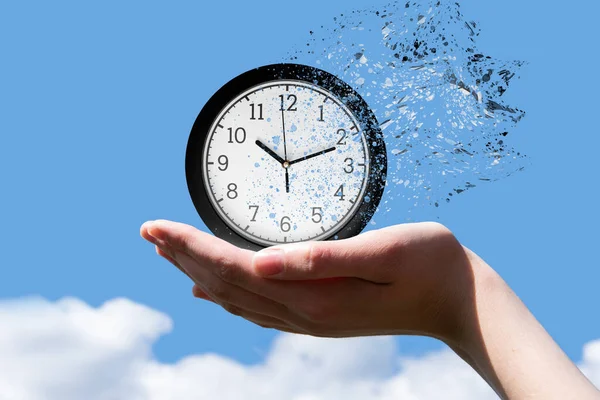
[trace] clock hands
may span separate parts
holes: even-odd
[[[272,157],[276,160],[281,164],[283,165],[285,162],[285,160],[278,155],[272,150],[260,141],[258,140],[255,141],[256,145],[257,145],[266,152]]]
[[[285,110],[283,98],[282,96],[281,113],[282,111],[282,128],[283,132],[284,148],[284,153],[285,159],[286,161],[282,164],[285,169],[286,189],[286,193],[289,193],[290,190],[289,185],[289,172],[288,170],[289,166],[287,154],[287,143],[286,139],[285,118]]]
[[[286,188],[286,193],[289,193],[290,191],[289,178],[289,163],[285,162],[283,166],[284,166],[285,170]]]
[[[289,193],[290,189],[289,180],[289,173],[288,169],[291,164],[283,159],[267,146],[265,144],[258,140],[257,139],[254,143],[262,149],[282,165],[282,166],[285,170],[286,189],[286,193]]]
[[[323,155],[336,150],[336,147],[333,147],[328,149],[309,155],[301,158],[290,162],[289,163],[290,166],[297,163],[322,155]]]
[[[289,167],[292,165],[336,150],[336,146],[310,155],[309,155],[293,161],[288,161],[287,148],[287,144],[285,120],[285,110],[284,103],[282,97],[282,105],[281,109],[282,115],[282,130],[284,146],[284,158],[282,158],[262,142],[256,139],[255,144],[262,149],[273,158],[280,163],[285,170],[285,177],[286,193],[290,193]]]
[[[284,143],[284,152],[285,160],[287,160],[288,159],[287,154],[287,146],[286,137],[285,118],[285,110],[283,101],[283,97],[282,100],[282,105],[281,109],[282,115],[282,127]]]
[[[283,159],[267,146],[259,140],[255,140],[255,144],[280,163],[285,170],[286,193],[290,193],[289,171],[289,167],[300,162],[302,162],[318,156],[323,155],[336,150],[336,147],[334,147],[306,156],[290,162]],[[286,153],[286,160],[287,158],[287,151]]]

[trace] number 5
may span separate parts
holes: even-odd
[[[313,207],[312,210],[313,211],[312,216],[313,217],[312,219],[314,223],[320,223],[322,220],[323,215],[322,214],[322,208],[320,207]]]

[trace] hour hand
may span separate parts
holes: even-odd
[[[255,141],[256,145],[257,145],[266,152],[272,157],[280,163],[283,164],[285,163],[285,160],[279,156],[272,150],[260,141],[258,140]]]

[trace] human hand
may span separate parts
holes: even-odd
[[[341,241],[299,243],[273,247],[257,253],[238,248],[222,240],[187,225],[166,221],[157,221],[143,224],[140,235],[157,246],[157,252],[184,272],[195,282],[193,292],[195,296],[219,304],[226,310],[261,326],[288,332],[328,337],[410,334],[436,337],[443,340],[455,337],[461,330],[461,305],[468,282],[470,265],[464,249],[449,230],[435,223],[405,224],[370,232]]]
[[[156,221],[142,225],[141,235],[156,245],[157,252],[187,274],[195,283],[194,296],[217,303],[229,312],[262,326],[288,332],[325,337],[410,334],[435,337],[445,342],[486,380],[502,399],[538,398],[543,399],[598,399],[600,393],[565,354],[498,274],[474,253],[459,244],[451,232],[439,224],[429,223],[400,225],[366,233],[349,239],[331,242],[312,242],[277,246],[257,253],[239,248],[187,225],[166,221]]]

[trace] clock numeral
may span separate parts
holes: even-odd
[[[312,210],[312,221],[317,224],[322,222],[323,217],[322,212],[322,208],[320,207],[313,207]]]
[[[219,169],[221,171],[226,171],[228,168],[229,163],[228,158],[227,156],[223,155],[222,155],[218,158],[218,162],[220,166]]]
[[[288,110],[285,110],[285,97],[284,95],[280,95],[281,103],[281,111],[293,111],[297,111],[297,107],[295,107],[297,102],[297,96],[293,94],[290,94],[287,96],[287,100],[292,102],[291,103],[287,109]]]
[[[344,201],[345,200],[344,189],[344,185],[342,184],[338,189],[336,192],[334,196],[336,197],[340,197],[340,201]]]
[[[291,219],[288,217],[283,217],[280,223],[280,227],[282,231],[283,232],[287,233],[288,232],[291,230]]]
[[[320,113],[320,118],[317,120],[320,122],[324,122],[324,107],[322,104],[320,107],[319,105]]]
[[[251,120],[264,120],[263,115],[263,104],[257,104],[259,105],[254,104],[250,104],[251,110]],[[256,109],[258,109],[258,118],[256,118]]]
[[[346,141],[347,135],[347,133],[345,129],[339,129],[338,131],[338,135],[342,135],[342,137],[337,143],[337,145],[347,145]]]
[[[256,218],[259,208],[259,206],[249,206],[249,208],[250,210],[255,209],[254,212],[253,216],[251,220],[251,222],[256,222]]]
[[[228,186],[228,190],[227,197],[232,200],[237,198],[238,197],[238,193],[237,192],[238,186],[234,183],[230,183]]]
[[[344,162],[349,164],[345,165],[344,172],[350,174],[354,172],[354,160],[351,158],[346,158]]]
[[[235,134],[233,128],[228,128],[229,134],[229,139],[228,143],[232,144],[233,142],[234,144],[234,139],[238,144],[242,144],[246,141],[247,135],[245,129],[240,127],[235,130]]]

